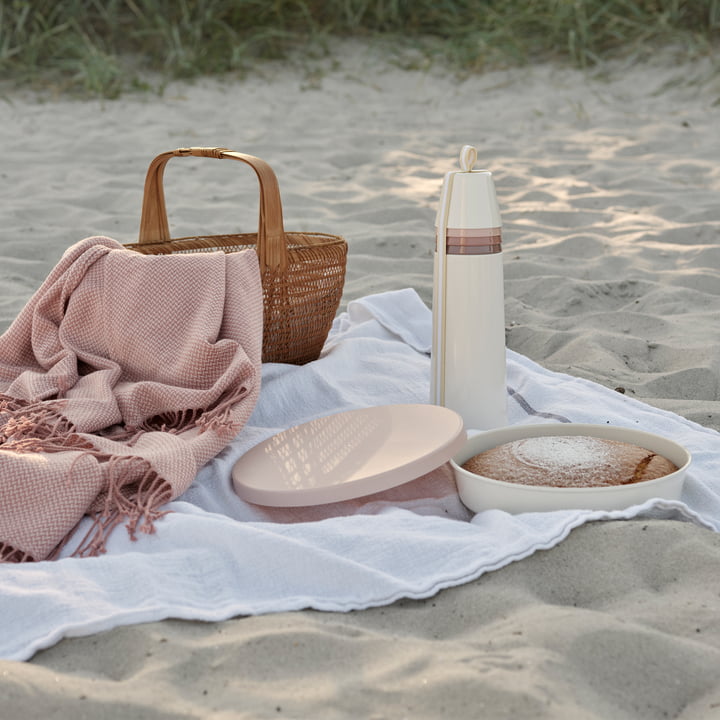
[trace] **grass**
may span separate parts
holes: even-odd
[[[552,58],[586,67],[613,56],[670,45],[690,54],[712,53],[720,35],[720,0],[0,0],[0,77],[18,84],[53,86],[61,90],[112,97],[133,86],[141,86],[150,73],[168,79],[248,70],[256,58],[285,58],[300,49],[323,52],[330,37],[386,37],[420,49],[427,59],[439,58],[467,71]]]

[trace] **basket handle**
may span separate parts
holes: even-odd
[[[287,252],[279,188],[276,176],[271,167],[260,158],[222,148],[191,147],[177,149],[160,154],[150,163],[145,182],[138,243],[142,244],[170,242],[170,238],[163,184],[163,175],[166,164],[172,157],[185,157],[189,156],[239,160],[249,165],[256,173],[259,183],[260,196],[257,241],[257,250],[261,272],[267,269],[284,271],[287,267]]]

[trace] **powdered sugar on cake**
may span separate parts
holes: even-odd
[[[550,436],[529,438],[514,442],[513,449],[517,458],[529,465],[549,470],[596,468],[612,459],[607,443],[600,443],[597,438],[582,436]]]
[[[618,447],[624,444],[588,436],[550,436],[528,438],[511,443],[510,451],[523,465],[516,481],[526,484],[545,484],[580,487],[618,484],[618,473],[621,472],[621,462],[617,455]],[[542,483],[538,483],[537,476],[533,469],[537,469],[548,473]],[[623,484],[632,480],[632,475],[624,474],[619,484]]]

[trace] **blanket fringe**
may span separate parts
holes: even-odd
[[[201,433],[211,430],[223,437],[232,437],[242,428],[243,422],[230,420],[234,406],[248,394],[247,386],[241,385],[223,393],[215,404],[206,410],[198,408],[167,412],[150,418],[135,428],[128,428],[128,433],[147,431],[160,431],[176,434],[195,427],[199,428]]]
[[[83,457],[92,456],[100,463],[105,465],[107,486],[93,511],[88,513],[94,521],[72,556],[85,557],[105,553],[107,540],[113,529],[124,522],[131,540],[137,540],[137,532],[151,534],[155,532],[155,521],[169,512],[157,509],[172,499],[172,486],[157,474],[148,461],[138,456],[117,456],[98,450],[88,439],[80,436],[69,421],[61,413],[63,401],[50,401],[30,403],[0,394],[0,450],[23,453],[54,452],[77,450],[78,454],[70,468],[67,479],[68,484],[72,483],[73,468]],[[32,556],[0,540],[0,563],[33,561]],[[55,559],[74,535],[76,528],[72,529],[47,558]],[[177,414],[177,420],[184,422],[195,422],[197,418],[195,411],[185,411]],[[130,438],[136,438],[145,431],[138,429],[127,430]]]
[[[172,500],[172,490],[170,484],[158,475],[146,460],[136,457],[104,456],[98,452],[90,453],[84,451],[83,455],[91,454],[108,462],[109,486],[101,508],[88,514],[92,519],[91,525],[70,556],[75,557],[95,557],[105,553],[108,539],[113,530],[124,522],[131,541],[137,540],[137,533],[155,534],[155,521],[172,512],[168,510],[162,511],[157,508]],[[33,562],[35,557],[4,542],[0,542],[0,563]],[[72,539],[77,529],[76,525],[45,559],[55,560]],[[133,479],[138,475],[138,464],[143,474],[139,481]]]
[[[0,393],[0,450],[24,453],[53,452],[77,450],[78,454],[68,473],[67,483],[72,483],[74,465],[89,454],[106,467],[106,491],[88,513],[93,522],[72,554],[73,558],[105,554],[109,536],[116,527],[124,523],[131,540],[136,540],[139,533],[154,534],[156,521],[169,512],[157,509],[172,499],[172,486],[159,476],[148,461],[138,456],[114,455],[98,450],[89,439],[78,434],[74,425],[61,414],[66,401],[56,399],[29,403]],[[155,431],[177,434],[194,427],[199,428],[200,432],[213,431],[220,437],[229,440],[241,429],[243,423],[232,419],[233,407],[249,393],[245,385],[226,391],[209,410],[189,409],[168,412],[148,419],[136,427],[116,426],[104,432],[103,436],[131,447],[144,433]],[[0,541],[0,563],[33,561],[30,555]],[[76,526],[55,548],[47,559],[56,559],[75,534]]]
[[[173,434],[177,434],[194,427],[200,417],[202,416],[203,410],[199,409],[184,409],[186,410],[171,411],[154,416],[146,420],[136,427],[128,427],[128,431],[137,434],[150,431],[158,431]]]
[[[28,402],[0,394],[0,448],[20,452],[57,451],[85,447],[92,448],[91,444],[77,435],[73,425],[61,412],[65,402],[61,400],[34,402]]]
[[[163,432],[171,434],[179,434],[195,427],[199,428],[201,433],[212,430],[222,437],[233,437],[242,426],[242,422],[231,421],[231,413],[235,404],[248,393],[243,386],[239,391],[228,393],[213,407],[207,411],[199,408],[191,408],[163,413],[152,417],[135,426],[119,426],[103,434],[110,439],[133,446],[139,437],[146,432]]]
[[[113,530],[124,522],[131,541],[137,540],[137,533],[151,534],[155,533],[155,521],[169,513],[158,508],[172,499],[172,490],[170,484],[158,475],[146,460],[138,457],[128,457],[110,456],[107,461],[109,474],[108,487],[102,508],[90,514],[93,522],[85,535],[72,553],[71,557],[86,557],[97,556],[105,553],[107,541]],[[54,552],[55,556],[67,543],[74,533],[70,533]],[[141,471],[143,474],[139,481],[134,479]]]
[[[231,420],[231,414],[234,406],[248,395],[248,389],[245,385],[241,385],[231,391],[226,392],[211,409],[204,413],[196,420],[195,425],[200,428],[201,432],[212,430],[221,437],[232,438],[243,426],[243,422]]]

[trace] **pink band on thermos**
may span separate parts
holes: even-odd
[[[450,255],[485,255],[498,253],[502,252],[502,227],[471,229],[457,228],[447,228],[446,235],[446,253]]]
[[[502,252],[502,228],[448,228],[445,237],[445,252],[449,255],[491,255]]]

